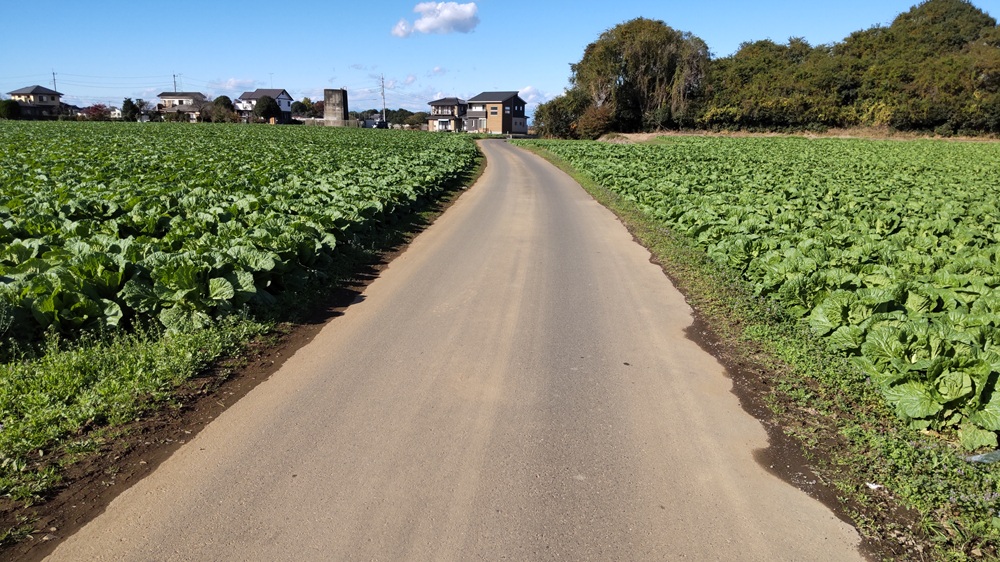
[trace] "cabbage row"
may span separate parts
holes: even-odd
[[[996,447],[1000,421],[1000,392],[996,391],[1000,362],[1000,147],[997,143],[889,142],[847,140],[689,138],[659,145],[613,145],[601,143],[542,141],[538,143],[666,225],[695,239],[711,258],[742,273],[759,294],[775,298],[824,338],[831,349],[848,355],[881,389],[898,414],[916,428],[956,429],[967,448]]]
[[[432,196],[471,168],[478,152],[473,142],[462,136],[364,130],[292,127],[0,122],[0,332],[30,336],[51,328],[67,333],[144,318],[159,322],[173,331],[204,325],[247,304],[270,302],[279,291],[298,286],[310,275],[331,265],[338,244],[355,242],[383,222],[394,220],[421,198]]]

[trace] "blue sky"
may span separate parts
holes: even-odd
[[[351,110],[381,107],[379,84],[384,75],[387,106],[426,111],[428,101],[446,96],[471,97],[485,90],[518,90],[531,107],[560,94],[568,84],[571,63],[579,61],[585,47],[607,29],[637,16],[661,20],[674,28],[701,36],[716,57],[732,54],[742,42],[769,38],[782,43],[797,35],[814,44],[837,42],[853,31],[890,23],[896,15],[909,9],[918,0],[617,0],[592,2],[503,0],[444,2],[373,0],[359,4],[335,2],[291,3],[251,0],[234,3],[178,3],[175,10],[161,4],[133,4],[117,2],[47,2],[43,17],[24,16],[5,24],[0,35],[0,94],[34,84],[52,87],[52,71],[66,102],[82,106],[98,103],[119,105],[124,97],[154,100],[161,91],[172,91],[175,74],[178,90],[234,97],[259,87],[285,88],[295,98],[321,99],[323,88],[348,88]],[[1000,0],[972,0],[975,5],[996,17],[1000,15]]]

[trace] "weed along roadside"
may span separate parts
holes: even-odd
[[[260,380],[331,317],[354,300],[357,291],[472,182],[483,164],[473,139],[455,135],[314,128],[165,127],[147,128],[131,124],[26,123],[0,123],[3,142],[34,147],[15,163],[9,150],[0,159],[4,251],[0,255],[0,330],[4,331],[0,381],[0,553],[23,554],[48,536],[64,536],[94,513]],[[207,158],[205,154],[241,152],[242,158]],[[299,144],[313,147],[306,157],[292,150]],[[189,151],[161,150],[165,146],[187,146]],[[169,160],[152,155],[171,152]]]
[[[766,467],[789,435],[809,467],[783,476],[795,484],[817,480],[842,517],[850,518],[874,550],[887,558],[988,559],[997,557],[1000,532],[1000,465],[967,461],[969,456],[996,448],[997,362],[996,260],[991,257],[996,250],[992,179],[1000,145],[784,138],[668,138],[633,145],[563,141],[514,141],[550,160],[575,177],[600,202],[614,211],[653,255],[706,323],[707,343],[728,366],[742,404],[771,428],[771,449],[760,456]],[[963,193],[941,203],[942,184],[961,184]]]

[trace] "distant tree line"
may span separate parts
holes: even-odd
[[[1000,132],[1000,30],[995,19],[965,0],[928,0],[899,15],[890,26],[858,31],[834,45],[811,46],[803,38],[791,38],[786,45],[767,40],[745,43],[731,56],[713,59],[704,41],[692,34],[674,30],[661,21],[638,18],[609,29],[586,48],[580,61],[571,66],[570,88],[563,95],[537,107],[534,124],[541,135],[568,138],[595,138],[610,131],[625,132],[677,128],[768,130],[868,126],[935,132],[944,135]]]
[[[305,97],[300,101],[296,101],[291,104],[291,112],[294,117],[323,118],[325,109],[323,101],[312,101],[309,97]]]
[[[415,112],[402,108],[397,109],[385,109],[385,121],[392,125],[408,125],[412,127],[418,127],[422,125],[426,125],[430,113],[422,111]],[[383,111],[380,109],[370,109],[362,112],[351,111],[347,114],[349,118],[361,121],[368,120],[381,120]]]

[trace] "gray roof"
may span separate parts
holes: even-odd
[[[475,102],[503,102],[515,97],[519,97],[519,92],[515,91],[498,91],[494,92],[484,92],[468,100],[470,103]]]
[[[429,102],[429,105],[434,106],[446,106],[463,105],[468,103],[466,101],[459,98],[453,97],[449,97]]]
[[[291,95],[283,89],[258,89],[253,92],[245,92],[238,98],[245,101],[247,100],[258,99],[264,96],[268,96],[276,100],[283,92],[287,97],[291,98]]]
[[[8,95],[27,95],[38,94],[57,95],[61,96],[64,95],[54,90],[37,85],[23,88],[8,93]]]

